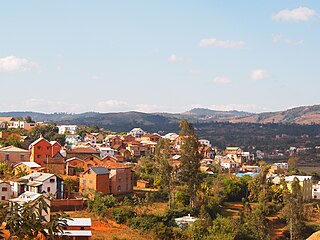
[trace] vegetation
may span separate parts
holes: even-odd
[[[10,232],[11,239],[36,239],[39,234],[45,234],[47,237],[47,239],[57,239],[60,232],[62,232],[64,226],[66,226],[66,222],[69,217],[65,213],[60,214],[56,214],[51,216],[49,221],[43,216],[48,214],[49,207],[44,197],[40,197],[31,203],[19,204],[14,204],[10,209],[2,208],[2,219],[6,224],[4,228]]]

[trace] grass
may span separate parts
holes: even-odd
[[[298,170],[307,174],[310,174],[315,172],[316,173],[320,175],[320,167],[318,166],[301,166],[297,168],[300,169]]]

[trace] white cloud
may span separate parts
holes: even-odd
[[[24,58],[20,58],[13,56],[5,56],[7,57],[0,58],[0,72],[21,72],[30,71],[36,68],[37,66],[37,64]]]
[[[118,110],[123,109],[123,108],[128,106],[128,103],[124,101],[114,100],[106,100],[108,101],[104,101],[98,102],[96,111],[101,111],[103,112],[114,109]]]
[[[200,40],[200,46],[203,47],[209,47],[226,48],[230,48],[239,49],[244,47],[245,45],[246,44],[242,41],[238,41],[224,40],[218,40],[214,38],[210,38],[212,39],[204,39]]]
[[[284,37],[280,35],[273,35],[272,39],[274,43],[282,43],[290,45],[301,45],[304,43],[304,39],[303,41],[302,39],[297,41]]]
[[[98,75],[94,74],[92,76],[91,74],[90,80],[96,81],[94,80],[99,80],[102,78]]]
[[[172,63],[181,62],[187,62],[191,61],[191,58],[187,57],[184,57],[178,56],[175,54],[171,54],[168,59],[169,62],[174,62]]]
[[[224,76],[218,76],[214,78],[213,83],[218,84],[222,84],[220,85],[227,84],[231,83],[231,81],[228,77]]]
[[[81,112],[86,110],[85,106],[80,104],[66,103],[58,101],[54,101],[42,99],[38,99],[34,98],[32,99],[28,99],[22,103],[19,107],[21,110],[25,111],[27,110],[41,112],[45,113],[62,112],[70,112],[68,113]],[[17,108],[13,109],[11,110],[17,110]]]
[[[201,71],[196,69],[190,69],[188,72],[189,76],[190,75],[196,76],[201,74]]]
[[[309,20],[313,17],[317,15],[316,11],[312,9],[305,7],[299,7],[291,10],[287,9],[284,9],[275,14],[272,15],[272,19],[274,20],[293,21],[298,21],[305,22]]]
[[[134,110],[140,112],[150,112],[148,113],[158,111],[160,107],[158,105],[152,104],[138,104],[136,105]]]
[[[250,76],[251,80],[261,80],[267,77],[267,71],[263,69],[255,69],[251,71]]]

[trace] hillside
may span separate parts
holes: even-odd
[[[261,124],[272,123],[301,124],[320,124],[320,105],[316,105],[312,106],[306,106],[294,108],[285,111],[273,112],[269,112],[257,114],[239,111],[218,111],[201,108],[196,108],[186,112],[173,114],[169,113],[145,113],[130,111],[131,112],[108,113],[89,112],[80,114],[60,113],[47,114],[34,112],[4,112],[0,113],[0,116],[25,117],[29,115],[36,121],[43,121],[54,122],[58,124],[99,125],[97,126],[116,131],[128,131],[134,127],[138,126],[144,128],[149,131],[170,131],[177,130],[177,127],[180,120],[184,118],[193,123],[227,122],[236,123],[257,123]]]
[[[209,109],[201,108],[195,108],[181,114],[180,115],[186,118],[197,118],[201,120],[220,121],[226,121],[239,118],[251,116],[253,114],[251,113],[245,112],[233,110],[234,111],[218,111]]]
[[[320,124],[320,105],[315,105],[313,106],[306,106],[298,107],[286,110],[287,111],[271,112],[258,114],[254,114],[250,116],[242,117],[230,120],[230,122],[237,123],[241,122],[258,123],[280,123],[311,124]]]

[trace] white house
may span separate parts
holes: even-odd
[[[320,199],[320,181],[316,182],[318,183],[312,184],[312,198],[315,199]]]
[[[211,147],[211,144],[209,140],[205,139],[200,139],[198,140],[200,145],[204,145],[210,147]]]
[[[30,129],[36,126],[36,123],[28,123],[25,121],[21,121],[17,120],[19,121],[10,121],[10,123],[8,127],[9,128],[17,128],[26,129]]]
[[[129,134],[136,138],[140,138],[146,134],[146,132],[140,128],[133,128],[130,132]]]
[[[9,202],[11,206],[15,204],[25,205],[25,204],[34,202],[35,201],[42,196],[42,194],[26,191],[18,197],[16,198],[10,199]],[[48,205],[47,211],[43,210],[42,211],[42,217],[44,217],[48,222],[50,219],[50,201],[45,196],[44,199],[45,201]]]
[[[49,173],[35,172],[28,175],[24,176],[20,178],[15,181],[11,181],[10,183],[12,187],[12,191],[14,196],[18,196],[23,193],[27,191],[33,192],[36,193],[42,193],[45,195],[44,196],[48,197],[53,194],[57,197],[55,198],[60,198],[62,197],[63,189],[63,184],[62,179],[61,179],[54,174]]]
[[[279,169],[284,170],[288,170],[288,163],[274,163],[273,165],[277,166]]]
[[[59,125],[57,126],[59,130],[59,132],[57,133],[62,134],[76,134],[78,127],[77,125]]]
[[[82,137],[79,135],[66,135],[65,140],[67,146],[71,148],[73,148],[79,144],[81,141],[82,143]]]
[[[100,154],[100,158],[102,159],[107,156],[109,156],[114,157],[116,154],[117,152],[118,151],[109,147],[101,147],[99,148]]]

